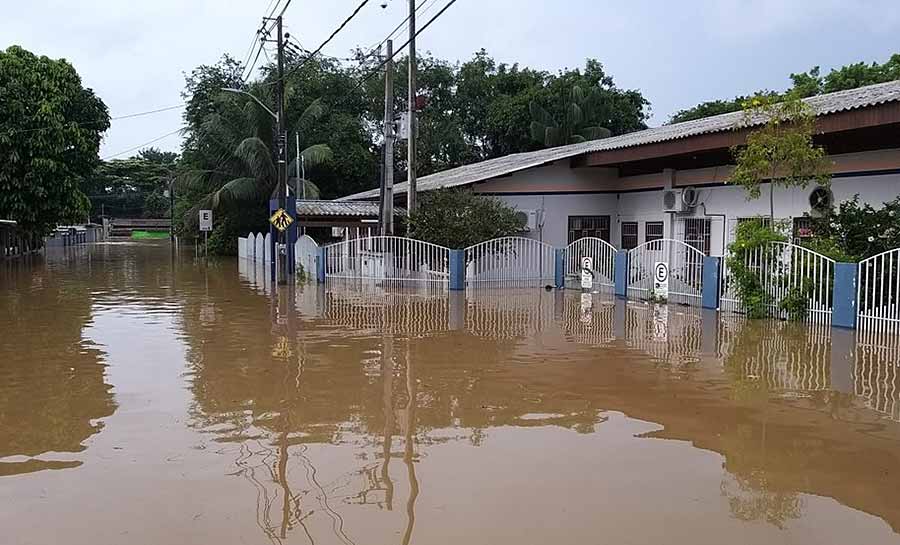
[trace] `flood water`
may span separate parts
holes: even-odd
[[[167,244],[110,243],[54,253],[35,263],[0,267],[0,541],[4,544],[521,544],[867,544],[900,543],[900,341],[814,327],[743,320],[685,308],[616,303],[606,296],[533,290],[479,291],[466,294],[382,291],[372,287],[316,284],[271,292],[256,270],[231,259],[205,263],[190,250],[174,255]]]

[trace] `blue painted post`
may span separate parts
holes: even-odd
[[[325,283],[326,277],[326,253],[324,247],[319,247],[316,262],[317,282],[321,284]]]
[[[703,309],[718,309],[719,303],[719,289],[721,282],[721,258],[714,256],[704,256],[702,268],[702,290],[701,303]]]
[[[451,249],[449,252],[449,289],[456,291],[465,290],[466,280],[466,273],[465,250],[457,249]]]
[[[832,326],[840,328],[855,329],[857,324],[857,300],[858,278],[858,265],[854,263],[835,263],[835,275],[833,287],[833,305]]]
[[[622,298],[627,298],[628,280],[628,251],[624,250],[618,250],[615,256],[615,267],[614,274],[615,296]]]
[[[555,284],[557,289],[565,289],[565,249],[557,248],[555,251]]]

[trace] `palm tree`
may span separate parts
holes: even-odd
[[[532,138],[547,147],[554,147],[568,144],[572,144],[609,137],[611,130],[598,125],[587,125],[596,119],[602,99],[599,87],[593,87],[586,93],[580,85],[574,85],[567,97],[563,97],[562,109],[565,114],[561,122],[556,121],[551,114],[535,100],[530,103],[530,110],[532,118],[531,127]]]
[[[249,98],[224,93],[218,97],[216,112],[206,116],[195,142],[196,154],[201,155],[193,164],[205,164],[207,168],[184,171],[178,176],[182,190],[196,192],[202,195],[185,219],[197,216],[196,210],[263,202],[271,196],[277,187],[277,169],[273,156],[273,121],[270,114]],[[294,156],[287,167],[289,173],[295,173],[298,159],[308,166],[315,166],[331,160],[333,153],[327,144],[313,144],[302,150],[299,158]],[[311,102],[298,118],[294,127],[301,130],[323,115],[325,108],[321,100],[317,99]],[[319,190],[310,180],[302,179],[307,198],[318,198]],[[252,93],[265,102],[268,86],[256,85]],[[288,180],[291,187],[296,187],[296,176]]]

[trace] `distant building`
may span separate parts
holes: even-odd
[[[711,255],[723,255],[739,219],[769,215],[768,183],[762,189],[762,197],[749,201],[743,188],[726,184],[734,165],[730,147],[743,142],[750,129],[740,128],[743,113],[737,112],[640,131],[615,137],[498,158],[422,177],[418,181],[419,192],[448,187],[468,187],[476,193],[498,197],[528,215],[529,236],[561,247],[583,236],[597,236],[625,250],[658,237],[680,239]],[[809,235],[805,214],[816,212],[810,202],[841,202],[859,194],[862,201],[878,206],[900,195],[900,81],[812,97],[806,100],[818,117],[816,141],[828,150],[833,178],[830,191],[811,186],[801,190],[776,189],[775,217],[792,221],[796,238]],[[340,200],[377,200],[378,189],[344,197]],[[395,185],[394,194],[399,197],[406,192],[406,182]]]

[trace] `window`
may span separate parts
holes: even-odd
[[[621,227],[621,248],[624,250],[631,250],[638,246],[638,222],[628,221],[630,222],[622,222]]]
[[[645,222],[645,241],[649,242],[657,240],[664,238],[664,223],[660,221],[656,221],[652,222]]]
[[[812,218],[808,216],[801,217],[795,217],[793,220],[793,238],[795,244],[800,245],[802,241],[812,238],[814,236],[812,226]]]
[[[571,243],[581,238],[588,237],[596,237],[610,243],[610,216],[568,216],[568,242]]]
[[[683,241],[684,242],[700,251],[705,255],[709,255],[711,248],[711,219],[707,218],[684,218],[681,222]]]

